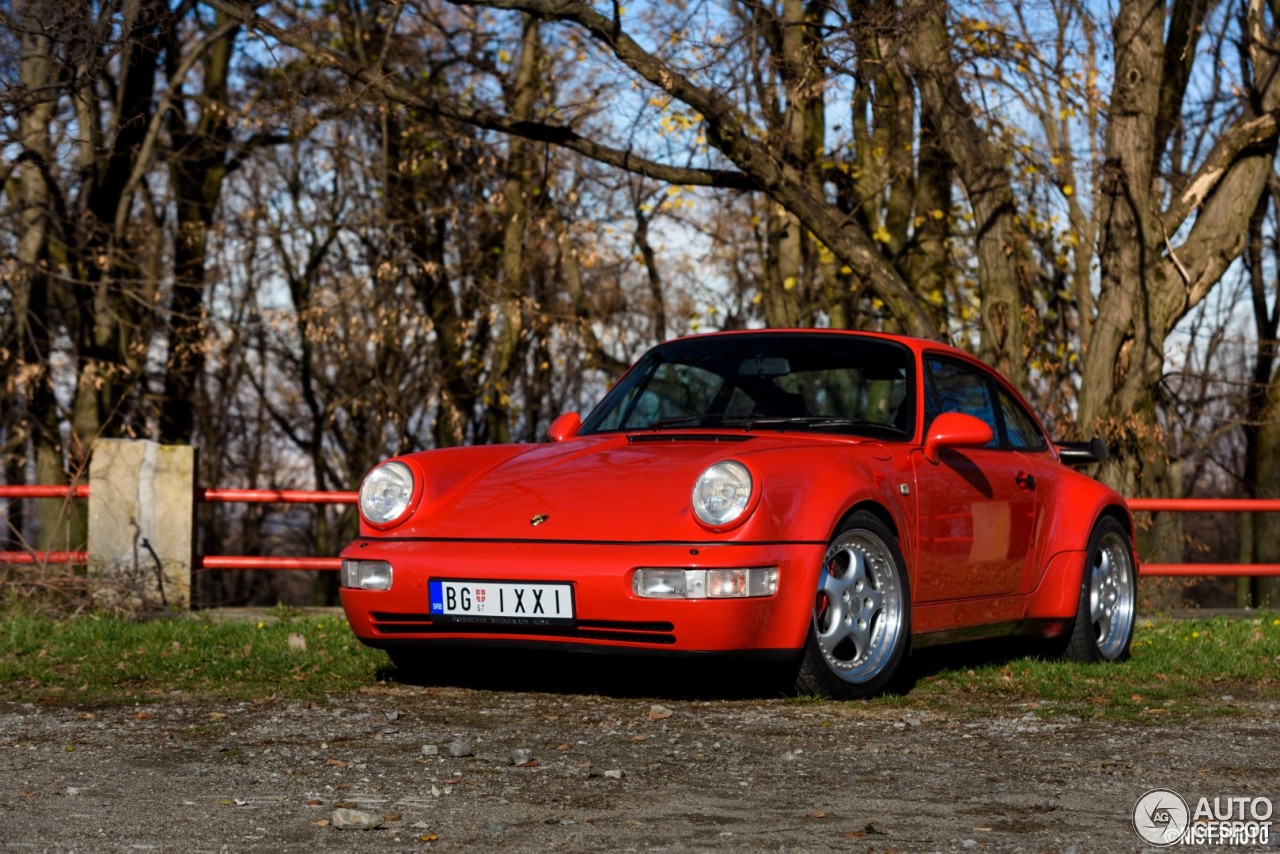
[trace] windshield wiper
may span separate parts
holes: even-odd
[[[691,426],[695,427],[726,426],[740,427],[745,430],[794,427],[813,429],[858,429],[889,432],[904,435],[905,431],[895,425],[877,421],[855,419],[827,416],[732,416],[721,413],[703,414],[660,419],[640,429],[659,430],[674,427]]]
[[[699,427],[724,424],[728,416],[722,413],[704,414],[660,419],[649,424],[645,429],[657,430],[669,427],[688,426],[695,426]],[[737,421],[744,420],[735,415],[733,420]]]

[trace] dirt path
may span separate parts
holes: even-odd
[[[954,716],[878,706],[759,699],[706,700],[540,693],[479,687],[426,687],[391,683],[318,703],[221,704],[175,697],[138,709],[0,705],[0,849],[44,851],[231,851],[466,850],[667,851],[706,850],[997,851],[1078,852],[1143,850],[1130,820],[1137,798],[1153,787],[1173,788],[1184,796],[1262,795],[1280,802],[1278,706],[1254,705],[1233,719],[1168,723],[1123,723],[1041,717],[1021,707],[996,716]],[[337,809],[351,809],[383,822],[376,830],[338,829],[334,821]]]

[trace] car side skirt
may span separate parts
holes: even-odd
[[[1013,621],[970,626],[957,629],[942,630],[912,635],[913,648],[918,649],[956,643],[1013,636],[1042,640],[1057,637],[1071,628],[1071,620],[1018,620]]]

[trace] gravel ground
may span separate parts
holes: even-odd
[[[1280,798],[1276,703],[1237,703],[1237,715],[1212,720],[1117,722],[1040,715],[1029,705],[993,714],[924,712],[904,704],[801,702],[757,696],[707,698],[686,690],[663,692],[660,678],[597,694],[532,675],[527,662],[515,662],[526,683],[549,682],[554,691],[536,691],[516,677],[433,686],[388,682],[320,702],[220,702],[175,694],[143,707],[82,707],[0,704],[0,849],[43,851],[193,851],[506,850],[623,851],[760,850],[1112,852],[1144,850],[1130,822],[1136,800],[1151,788],[1173,788],[1186,798],[1243,795]]]

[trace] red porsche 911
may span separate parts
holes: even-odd
[[[1134,626],[1136,579],[1132,518],[1119,494],[1068,466],[1103,453],[1053,443],[1015,390],[991,369],[957,349],[926,340],[861,332],[770,330],[710,334],[666,342],[647,352],[585,418],[564,414],[550,426],[548,443],[454,448],[407,454],[376,466],[360,488],[361,535],[342,552],[341,599],[358,639],[387,651],[398,665],[422,667],[457,646],[571,647],[634,653],[747,653],[790,666],[797,691],[839,698],[867,697],[887,686],[913,645],[1004,634],[1034,638],[1036,646],[1084,662],[1126,658]]]

